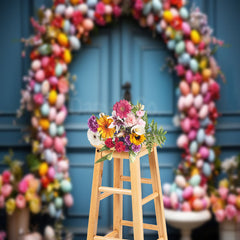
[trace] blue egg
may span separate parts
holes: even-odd
[[[153,0],[152,3],[153,10],[156,12],[159,12],[162,8],[162,4],[160,0]]]
[[[150,12],[152,8],[152,2],[151,1],[147,3],[146,3],[143,8],[143,13],[144,15],[148,15]]]
[[[197,151],[198,149],[198,145],[196,141],[192,141],[190,145],[190,152],[193,156]]]
[[[171,193],[173,192],[176,192],[177,186],[176,182],[175,184],[174,182],[171,186],[171,191],[170,189]]]
[[[167,43],[167,48],[170,50],[174,50],[176,46],[176,41],[174,40],[169,40]]]
[[[87,0],[87,5],[90,7],[95,7],[96,3],[97,5],[98,0]]]
[[[62,64],[58,63],[55,68],[55,73],[57,77],[58,75],[58,77],[62,75],[63,70],[61,65]]]
[[[53,157],[52,150],[48,149],[46,149],[45,151],[44,149],[44,152],[43,156],[44,154],[44,159],[45,159],[47,163],[51,164],[53,161]]]
[[[193,59],[190,60],[190,67],[192,71],[196,73],[198,70],[199,66],[197,60],[193,58]]]
[[[185,65],[183,66],[187,66],[189,64],[190,60],[191,59],[189,54],[187,53],[183,53],[178,59],[178,61],[179,63]]]
[[[52,203],[50,203],[48,207],[48,212],[51,217],[55,217],[56,213],[56,209],[54,204]]]
[[[211,176],[211,171],[212,173],[211,167],[209,163],[205,162],[203,165],[202,170],[204,175],[207,177]]]
[[[55,178],[59,181],[61,181],[63,178],[63,173],[59,172],[58,171],[55,175]]]
[[[49,134],[53,137],[55,137],[57,133],[57,127],[55,123],[53,121],[50,125],[49,130]]]
[[[64,32],[68,34],[69,33],[71,28],[71,24],[69,20],[64,20],[63,28]]]
[[[183,35],[182,32],[178,31],[177,31],[175,35],[175,40],[180,41],[183,39]]]
[[[41,107],[41,114],[44,116],[48,116],[49,115],[49,111],[50,109],[48,103],[44,103]]]
[[[56,219],[60,219],[62,215],[62,209],[60,209],[56,211],[55,217]]]
[[[191,177],[189,181],[190,185],[194,186],[198,186],[200,184],[201,180],[201,179],[200,175],[195,175]]]
[[[203,127],[206,127],[210,122],[209,118],[207,116],[206,118],[200,121],[200,125]]]
[[[202,128],[198,130],[197,137],[197,142],[200,144],[204,142],[205,138],[205,133],[204,128],[203,130]]]
[[[176,193],[178,197],[179,202],[183,202],[183,190],[179,188],[177,188],[176,191]]]
[[[79,50],[81,46],[81,43],[79,39],[75,36],[70,36],[69,39],[70,45],[73,50]]]
[[[57,6],[55,10],[55,13],[58,14],[63,15],[65,11],[66,7],[64,4],[61,4],[57,5]]]
[[[185,20],[189,17],[189,13],[188,10],[184,7],[182,7],[179,12],[181,17],[183,17],[181,18]]]
[[[182,54],[185,50],[185,45],[184,41],[181,41],[177,43],[175,47],[175,51],[178,55]]]
[[[41,84],[37,83],[35,83],[34,86],[34,91],[35,93],[39,93],[41,90]]]
[[[58,126],[57,129],[57,134],[60,136],[64,134],[65,130],[64,126],[60,125],[62,126]]]
[[[215,159],[215,152],[211,149],[209,150],[209,154],[208,158],[209,162],[213,163]]]
[[[55,206],[57,208],[61,208],[63,205],[63,199],[60,197],[55,198],[55,202],[54,200]]]
[[[61,190],[65,193],[67,193],[71,191],[72,189],[72,185],[70,181],[66,180],[62,180],[60,184]]]
[[[157,33],[160,33],[158,34],[162,33],[162,29],[160,23],[156,25],[156,29]]]
[[[92,9],[88,9],[87,14],[88,17],[93,20],[95,19],[95,11]]]
[[[42,55],[47,55],[51,53],[52,51],[51,45],[47,44],[44,44],[39,47],[38,48],[39,53]]]

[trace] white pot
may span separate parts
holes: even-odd
[[[219,224],[219,226],[220,240],[240,240],[240,223],[236,223],[235,221],[227,221],[227,220]]]

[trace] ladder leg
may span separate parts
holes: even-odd
[[[100,196],[99,187],[101,186],[102,182],[103,166],[103,162],[101,162],[94,165],[93,179],[92,184],[92,188],[91,199],[89,215],[88,228],[87,240],[93,240],[97,232],[98,219],[99,211]],[[95,162],[99,159],[101,158],[102,154],[96,150],[95,157]]]
[[[165,218],[164,211],[163,201],[162,194],[161,183],[159,169],[158,159],[157,152],[157,148],[155,147],[154,146],[153,150],[149,156],[149,161],[150,169],[151,173],[152,183],[153,192],[157,192],[159,193],[158,197],[154,199],[155,208],[157,224],[158,226],[158,231],[159,239],[167,240],[167,235]]]
[[[133,220],[134,240],[144,240],[143,225],[142,203],[142,195],[141,186],[140,159],[141,158],[137,157],[134,162],[129,161],[130,165],[131,184],[132,196],[132,204]]]
[[[114,194],[113,199],[113,230],[116,230],[118,234],[117,233],[117,238],[122,239],[122,227],[121,223],[123,211],[123,195],[121,194]],[[120,178],[123,173],[123,159],[117,158],[115,158],[114,161],[114,180],[113,187],[116,188],[123,188],[123,183],[120,179]]]

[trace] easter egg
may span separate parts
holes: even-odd
[[[201,144],[202,143],[204,142],[205,138],[205,133],[204,128],[203,130],[202,128],[198,130],[197,137],[197,142]]]
[[[191,85],[191,90],[194,96],[198,95],[198,94],[200,91],[200,86],[198,82],[194,81],[193,81]]]
[[[175,36],[175,40],[177,41],[181,41],[183,39],[183,35],[181,31],[176,31]]]
[[[187,199],[191,198],[193,194],[193,190],[192,186],[190,186],[186,187],[183,191],[183,198],[187,200]]]
[[[179,111],[182,111],[185,107],[185,97],[183,96],[181,96],[178,101],[178,107]]]
[[[112,14],[113,10],[112,6],[108,4],[106,5],[105,6],[105,14],[109,15]]]
[[[202,119],[206,118],[206,117],[208,114],[208,104],[207,106],[206,104],[202,106],[199,112],[199,114],[198,114],[200,119]]]
[[[167,26],[167,24],[165,20],[163,18],[160,22],[160,26],[162,30],[165,30]]]
[[[145,4],[144,5],[143,10],[142,10],[144,15],[147,16],[150,12],[152,8],[152,2],[151,1]]]
[[[189,14],[188,10],[184,7],[182,7],[179,11],[179,13],[182,19],[186,20],[189,16]]]
[[[62,111],[58,113],[56,117],[56,124],[61,125],[64,121],[66,117],[66,114]]]
[[[207,81],[211,78],[212,74],[211,69],[207,68],[205,68],[204,70],[203,68],[202,74],[204,82],[205,81]]]
[[[57,77],[58,75],[58,77],[62,75],[63,71],[62,65],[59,63],[57,63],[55,67],[55,73]]]
[[[171,193],[174,192],[176,192],[177,187],[176,183],[173,183],[171,186],[171,190],[170,188]]]
[[[55,137],[57,134],[57,127],[55,123],[53,122],[50,124],[49,131],[50,136]]]
[[[59,56],[62,54],[62,50],[61,46],[57,44],[53,44],[52,47],[52,48],[54,55]]]
[[[64,198],[64,203],[66,206],[67,207],[71,207],[72,206],[74,202],[73,198],[71,194],[68,193],[64,195],[63,200]]]
[[[152,3],[152,7],[155,13],[156,11],[156,13],[159,12],[161,9],[162,11],[162,4],[160,0],[153,0]]]
[[[201,169],[203,167],[203,163],[204,163],[202,159],[198,159],[196,164],[197,168]]]
[[[57,109],[61,108],[63,105],[65,101],[65,95],[63,94],[58,94],[57,97],[56,101],[53,103],[57,103],[56,104]]]
[[[41,107],[41,114],[44,116],[48,116],[49,112],[49,105],[46,103],[44,103]]]
[[[64,52],[63,57],[64,61],[68,64],[72,61],[72,57],[71,52],[67,49],[65,49]]]
[[[48,171],[48,164],[45,162],[44,162],[40,164],[39,169],[39,175],[42,176],[46,175]]]
[[[158,32],[159,34],[162,33],[163,30],[160,24],[157,24],[156,27],[157,34]],[[174,47],[170,50],[174,49],[175,45]]]
[[[190,118],[195,118],[197,115],[197,111],[195,107],[193,105],[190,109],[189,107],[188,114]]]
[[[41,84],[35,83],[34,86],[34,91],[35,93],[39,93],[41,90]]]
[[[190,212],[192,210],[190,205],[189,202],[183,202],[182,207],[182,211],[185,212]]]
[[[203,127],[207,127],[205,126],[209,125],[210,121],[208,117],[206,117],[206,118],[200,121],[200,125]]]
[[[183,148],[187,146],[188,146],[188,141],[189,143],[187,135],[183,134],[179,136],[177,140],[177,145],[179,148]]]
[[[192,186],[196,186],[200,184],[201,180],[201,178],[199,174],[195,174],[197,175],[192,176],[189,181],[190,185]]]
[[[202,70],[206,68],[207,68],[208,62],[208,58],[204,57],[203,57],[200,62],[199,65],[200,69],[202,69]]]
[[[53,140],[50,136],[46,136],[43,142],[44,148],[51,148],[53,144]]]
[[[191,141],[195,140],[197,133],[195,130],[191,130],[188,134],[188,137],[190,141]]]
[[[196,51],[196,49],[194,45],[191,41],[186,41],[186,51],[191,55],[195,55]]]
[[[62,207],[63,205],[63,199],[61,197],[57,197],[57,199],[56,197],[54,203],[56,208],[58,209]]]
[[[192,94],[188,94],[185,98],[185,104],[184,102],[185,106],[186,107],[188,108],[192,106],[194,99],[193,95]]]
[[[75,36],[70,36],[69,39],[70,45],[73,50],[79,50],[81,46],[81,43],[79,39]]]
[[[61,4],[57,5],[55,9],[55,13],[60,15],[64,14],[65,10],[66,10],[66,6],[64,4]]]
[[[163,186],[163,191],[164,195],[169,196],[170,196],[171,190],[170,192],[171,188],[171,185],[169,183],[165,183]]]
[[[185,177],[181,175],[177,175],[175,178],[175,183],[176,183],[178,187],[183,188],[186,186],[186,181]]]
[[[36,71],[40,69],[41,67],[41,61],[37,59],[35,60],[31,63],[31,67],[33,71]]]
[[[60,184],[60,187],[63,192],[66,193],[70,192],[72,190],[72,186],[71,182],[70,182],[67,180],[62,180]]]
[[[46,80],[44,81],[43,82],[41,86],[41,91],[44,96],[48,94],[49,93],[50,85],[48,81]]]
[[[190,60],[190,68],[195,74],[198,70],[198,64],[197,60],[193,58],[193,59]]]
[[[211,149],[209,150],[209,154],[208,158],[209,162],[213,163],[215,159],[215,152]]]
[[[190,145],[190,152],[192,155],[196,154],[196,153],[198,149],[198,145],[196,141],[192,141]]]
[[[38,128],[38,120],[34,115],[31,119],[31,123],[34,128]]]
[[[94,25],[93,21],[90,19],[86,19],[88,18],[84,19],[82,24],[83,28],[87,31],[91,31],[93,29]]]
[[[87,4],[83,3],[77,6],[77,10],[79,10],[82,14],[86,14],[88,10],[88,8]]]
[[[44,44],[39,47],[38,48],[38,52],[42,55],[48,55],[52,52],[52,48],[51,45],[47,44]]]
[[[191,32],[191,28],[189,24],[187,22],[183,22],[182,25],[182,30],[185,36],[189,36]]]
[[[191,122],[189,118],[185,118],[185,119],[181,121],[181,127],[184,132],[188,133],[190,131],[191,127]]]
[[[176,8],[172,7],[171,9],[170,7],[170,11],[172,14],[173,18],[175,18],[179,17],[179,12]]]
[[[215,143],[215,139],[213,135],[206,135],[205,140],[206,145],[210,147],[212,147]]]
[[[189,94],[190,93],[190,89],[189,84],[185,81],[181,81],[179,87],[182,94],[183,95],[185,96]]]
[[[54,204],[52,203],[51,202],[48,206],[48,212],[51,217],[55,217],[56,213],[56,209]],[[55,238],[55,235],[54,230],[51,228],[53,232],[50,232],[54,235],[50,235],[50,233],[48,233],[49,229],[46,233],[46,228],[47,228],[46,226],[44,233],[44,235],[47,240],[51,240]],[[54,237],[54,238],[47,237],[49,236],[49,235]]]
[[[185,74],[186,81],[190,84],[193,80],[193,72],[191,70],[187,70]]]
[[[203,165],[202,170],[203,174],[207,177],[210,177],[211,175],[211,171],[212,173],[211,168],[211,167],[206,161]]]
[[[61,125],[62,126],[58,126],[57,129],[57,134],[60,136],[64,134],[65,130],[63,126]]]
[[[176,192],[178,199],[179,202],[183,202],[183,190],[179,188],[177,188]]]
[[[201,37],[198,31],[196,30],[192,30],[190,35],[191,39],[194,44],[199,44],[201,40]]]
[[[52,76],[49,78],[49,82],[51,86],[56,86],[58,83],[58,78],[56,76]]]
[[[175,50],[176,54],[180,55],[181,54],[185,51],[185,45],[184,41],[180,41],[180,42],[176,44]]]
[[[70,32],[71,24],[69,20],[64,20],[63,27],[64,32],[67,34],[71,33]]]
[[[50,104],[53,105],[56,103],[58,95],[57,94],[56,90],[51,90],[49,94],[49,95],[48,99]]]
[[[60,181],[63,179],[63,173],[59,172],[56,172],[55,176],[55,180],[56,178],[59,182]]]
[[[63,143],[61,139],[62,138],[56,137],[54,140],[54,148],[57,153],[63,154],[65,150],[64,147]]]
[[[189,65],[190,60],[191,58],[189,54],[184,52],[180,57],[178,60],[180,64],[183,64],[185,66]]]
[[[170,209],[171,207],[171,202],[170,197],[164,195],[163,198],[164,209],[165,208]]]
[[[71,4],[73,5],[77,5],[79,2],[79,0],[70,0]]]
[[[205,192],[203,188],[199,186],[195,186],[193,190],[193,195],[198,198],[202,198],[204,196]]]
[[[38,69],[40,70],[37,70],[35,74],[35,78],[37,82],[42,82],[45,78],[45,73],[42,69]]]
[[[51,107],[49,113],[49,119],[50,121],[54,121],[57,115],[57,111],[55,107]]]
[[[204,82],[201,86],[201,93],[205,95],[208,91],[208,83]]]
[[[163,12],[163,19],[168,23],[172,22],[174,17],[173,16],[171,12],[172,11],[167,10]]]
[[[176,41],[174,40],[169,40],[167,43],[167,48],[170,50],[174,50],[176,46]]]
[[[57,167],[58,165],[58,171],[61,172],[65,172],[69,170],[69,165],[68,161],[62,160],[63,161],[59,161]]]
[[[176,208],[177,210],[179,205],[178,201],[178,197],[176,193],[177,192],[172,192],[170,198],[172,208],[176,210]]]
[[[198,199],[198,198],[194,200],[192,206],[195,211],[199,211],[203,210],[203,204],[201,200],[202,199]]]
[[[41,118],[39,121],[39,125],[42,129],[43,130],[45,131],[49,129],[49,124],[50,126],[49,120],[45,118]]]
[[[151,27],[154,23],[154,15],[153,14],[149,14],[147,17],[146,21],[147,25],[147,26]]]
[[[66,47],[67,47],[68,43],[68,39],[67,35],[63,33],[59,33],[57,37],[58,43],[63,46]]]
[[[87,5],[90,7],[95,7],[96,3],[97,5],[98,0],[87,0]]]
[[[47,163],[51,164],[53,160],[52,157],[52,150],[48,149],[44,150],[43,156],[44,154],[44,159],[45,159]]]
[[[196,109],[200,109],[203,103],[203,99],[202,95],[197,95],[194,99],[194,105]]]

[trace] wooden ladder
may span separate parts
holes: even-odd
[[[103,240],[105,239],[118,240],[122,239],[122,226],[133,227],[134,236],[134,240],[144,240],[144,229],[154,230],[158,232],[158,240],[167,240],[167,235],[161,187],[157,150],[155,145],[149,155],[149,162],[151,174],[151,179],[141,178],[140,165],[140,157],[148,154],[146,147],[142,147],[141,151],[138,155],[134,162],[129,161],[130,167],[130,176],[123,176],[123,159],[129,159],[128,153],[119,153],[115,151],[113,154],[114,162],[114,178],[113,187],[108,187],[102,186],[103,162],[98,163],[94,165],[90,210],[89,216],[87,240]],[[104,236],[97,236],[97,230],[99,210],[100,201],[104,199],[113,194],[113,231]],[[143,219],[142,206],[152,200],[154,200],[157,225],[143,223]],[[132,209],[133,221],[123,220],[123,195],[130,195],[132,198]],[[141,184],[152,184],[153,193],[142,199],[142,195]],[[109,153],[109,151],[100,152],[96,148],[95,158],[95,162],[103,156]],[[123,181],[131,182],[131,189],[123,189]]]

